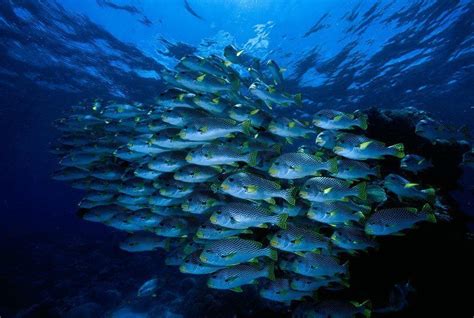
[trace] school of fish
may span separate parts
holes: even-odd
[[[313,298],[319,289],[338,290],[346,288],[350,282],[350,260],[354,255],[377,247],[379,236],[399,235],[425,222],[435,222],[436,190],[417,181],[418,174],[433,168],[430,159],[417,154],[406,154],[402,143],[387,145],[364,135],[371,123],[363,112],[348,113],[329,109],[316,110],[311,122],[285,117],[276,110],[297,108],[304,102],[300,94],[290,94],[284,90],[283,71],[274,60],[261,61],[232,46],[227,46],[222,57],[214,55],[205,58],[192,55],[183,57],[173,69],[160,73],[168,88],[158,96],[153,104],[96,101],[74,106],[68,114],[54,123],[62,134],[52,151],[60,157],[60,169],[53,174],[53,179],[70,182],[72,187],[85,191],[79,213],[84,220],[96,222],[130,233],[119,247],[127,252],[144,252],[162,249],[167,251],[166,264],[179,267],[182,273],[208,276],[207,284],[210,288],[240,292],[255,284],[263,298],[287,304]],[[316,304],[305,309],[308,314],[324,314],[328,316],[370,314],[370,302],[347,302],[334,299],[319,299]],[[436,122],[424,120],[417,125],[417,134],[432,141],[457,142],[462,132],[438,127]],[[397,162],[400,168],[396,174],[382,169],[386,161]],[[472,151],[466,157],[472,166]],[[141,290],[139,294],[151,294]]]

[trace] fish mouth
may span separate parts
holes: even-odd
[[[299,194],[299,196],[303,198],[307,198],[308,196],[308,192],[304,191],[300,191]]]
[[[186,136],[186,132],[183,130],[181,130],[178,134],[178,136],[182,139],[184,139]]]
[[[270,168],[268,171],[271,176],[276,176],[278,172],[278,170],[274,168]]]
[[[217,220],[217,216],[216,215],[212,215],[210,218],[211,223],[216,224]]]
[[[221,183],[221,188],[226,191],[230,189],[230,186],[228,185],[223,183],[222,185]]]
[[[192,156],[191,155],[187,155],[185,158],[185,159],[187,162],[191,162],[192,160]]]
[[[273,239],[270,241],[270,245],[273,247],[277,247],[278,243],[277,240]]]
[[[202,262],[207,263],[207,259],[204,255],[200,255],[199,258]]]
[[[257,88],[256,84],[254,83],[253,83],[249,86],[249,90],[253,90]]]
[[[202,231],[197,231],[196,233],[196,237],[199,238],[203,238],[204,237]]]
[[[182,266],[179,266],[179,269],[181,273],[187,273],[186,269],[185,269],[184,265],[180,265]]]
[[[181,206],[181,208],[185,211],[189,209],[189,205],[185,203],[184,202]]]

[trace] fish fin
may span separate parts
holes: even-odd
[[[234,252],[231,252],[233,253],[229,253],[229,254],[222,257],[225,259],[230,259],[236,255],[238,253]]]
[[[268,198],[263,200],[272,205],[273,205],[277,204],[276,203],[275,199],[271,198]]]
[[[259,225],[256,227],[262,228],[266,228],[270,227],[266,224],[264,223]]]
[[[271,146],[271,149],[278,153],[281,153],[281,148],[283,147],[279,144],[274,144],[276,145]]]
[[[277,251],[273,249],[268,247],[268,253],[265,254],[265,256],[267,256],[273,260],[276,261],[278,260],[278,255]]]
[[[327,161],[328,165],[328,172],[332,174],[336,174],[338,171],[338,165],[337,158],[335,157],[331,159],[330,159]]]
[[[340,114],[342,115],[338,115],[334,116],[333,120],[335,121],[339,121],[343,119],[344,118],[344,114]]]
[[[228,61],[224,61],[224,65],[227,67],[231,66],[232,64],[232,62]]]
[[[285,138],[288,144],[293,144],[293,139],[289,137],[287,137]]]
[[[216,97],[211,100],[213,104],[218,104],[220,99],[220,97]]]
[[[437,222],[436,217],[431,206],[427,203],[422,208],[422,212],[426,213],[427,215],[426,220],[430,222],[435,223]]]
[[[331,192],[332,191],[332,187],[328,187],[330,188],[325,188],[323,191],[324,194],[327,194]]]
[[[304,257],[305,255],[305,253],[303,252],[292,252],[295,254],[299,256]]]
[[[301,105],[302,101],[302,94],[300,93],[294,95],[294,100],[297,105]]]
[[[253,258],[248,261],[249,263],[258,264],[258,259],[257,258]]]
[[[250,115],[255,115],[261,110],[259,109],[252,109],[254,110],[250,111]]]
[[[275,266],[273,262],[272,262],[268,265],[268,269],[267,278],[273,281],[277,278],[275,278],[275,274],[274,272]]]
[[[292,121],[288,123],[288,127],[290,128],[294,128],[296,124],[296,122],[294,121]]]
[[[240,87],[240,80],[238,76],[232,76],[232,80],[231,78],[230,82],[232,86],[232,88],[234,91],[238,91]]]
[[[252,167],[257,165],[258,153],[258,151],[254,151],[256,152],[251,152],[248,156],[248,165]]]
[[[373,143],[373,141],[366,141],[368,142],[364,142],[359,145],[360,150],[365,150],[369,145]]]
[[[253,234],[253,231],[249,229],[246,229],[241,232],[243,234]]]
[[[389,147],[388,148],[388,149],[392,149],[394,153],[393,154],[395,157],[400,158],[400,159],[405,157],[404,148],[404,147],[403,143],[397,143],[399,144],[395,144]]]
[[[236,52],[236,56],[238,57],[244,53],[244,50],[240,50]]]
[[[285,195],[284,195],[283,199],[289,203],[289,204],[294,206],[296,203],[296,195],[298,190],[296,187],[292,187],[285,191]]]
[[[368,127],[368,119],[367,115],[364,114],[362,115],[358,118],[359,122],[359,127],[364,130],[366,130]]]
[[[165,242],[164,249],[166,252],[169,252],[170,248],[170,241],[168,238]]]
[[[245,191],[249,193],[255,193],[257,191],[258,187],[254,185],[247,185],[249,186],[245,186]]]
[[[288,228],[287,227],[287,224],[288,214],[281,214],[277,216],[277,220],[278,220],[276,225],[281,228],[284,229]]]
[[[207,74],[203,74],[199,76],[195,79],[199,82],[201,82],[205,79],[206,75]]]
[[[366,182],[362,182],[355,186],[354,187],[358,193],[356,196],[362,200],[364,201],[367,200],[367,184]]]
[[[403,186],[406,188],[410,188],[418,186],[420,184],[414,183],[408,183]]]
[[[435,201],[436,191],[434,188],[427,188],[429,189],[422,190],[422,192],[428,195],[428,201],[433,202]]]
[[[353,215],[356,215],[359,219],[359,221],[361,221],[366,218],[365,214],[364,214],[360,211],[357,212]]]
[[[274,93],[276,90],[274,86],[272,85],[268,85],[267,87],[267,91],[270,93]]]
[[[239,285],[239,287],[235,287],[230,289],[232,291],[240,293],[244,291],[242,289]]]
[[[240,124],[242,128],[242,132],[247,135],[250,135],[251,133],[252,125],[251,127],[251,122],[250,120],[246,120],[244,121]]]

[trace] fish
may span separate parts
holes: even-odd
[[[320,202],[344,200],[350,197],[356,197],[364,201],[367,197],[367,193],[366,189],[367,185],[365,182],[361,182],[355,185],[348,181],[329,177],[314,177],[307,180],[306,181],[299,193],[300,197],[313,202]]]
[[[169,125],[181,128],[197,119],[207,116],[207,113],[203,111],[198,109],[179,107],[169,108],[164,111],[161,116],[161,120]]]
[[[321,249],[325,250],[329,249],[329,240],[324,236],[320,234],[315,230],[308,229],[294,224],[289,224],[287,229],[283,229],[276,232],[272,237],[270,241],[270,245],[275,248],[288,252],[292,252],[298,254],[303,254],[300,252],[317,252]]]
[[[137,293],[137,296],[140,297],[155,296],[157,294],[155,294],[158,288],[159,288],[159,284],[158,279],[154,278],[153,279],[147,280],[139,289]]]
[[[307,213],[307,217],[312,220],[331,225],[349,224],[352,222],[362,222],[366,217],[365,213],[370,212],[370,207],[362,205],[359,205],[351,201],[328,201],[324,202],[318,202],[312,205],[311,206]]]
[[[235,133],[239,133],[250,134],[251,125],[249,121],[246,121],[239,123],[231,119],[216,118],[210,117],[204,117],[202,118],[196,119],[187,125],[186,124],[179,133],[180,137],[185,140],[198,141],[211,141],[220,138],[232,136]]]
[[[281,198],[293,205],[295,204],[295,195],[297,190],[296,188],[282,189],[281,185],[276,182],[261,178],[252,174],[244,172],[239,172],[229,176],[221,183],[220,187],[223,192],[238,198],[250,200],[264,200],[272,204],[275,203],[274,197]]]
[[[458,129],[451,127],[446,126],[439,122],[430,118],[420,120],[416,125],[415,132],[417,135],[426,139],[432,143],[440,142],[443,143],[449,143],[454,142],[467,143],[470,138],[468,130],[465,126]]]
[[[172,198],[176,198],[178,199],[186,197],[194,191],[194,185],[190,183],[183,182],[175,180],[169,180],[160,184],[159,190],[159,194],[166,197]]]
[[[405,207],[381,209],[375,211],[367,220],[365,224],[365,231],[367,234],[376,236],[396,234],[404,230],[412,228],[416,223],[426,221],[436,223],[436,217],[432,209],[429,204],[425,204],[421,210],[411,207]]]
[[[122,207],[115,205],[103,205],[95,207],[88,209],[84,209],[78,213],[82,219],[93,222],[98,222],[103,223],[107,221],[113,217],[118,214],[122,214],[126,211]]]
[[[137,233],[130,236],[120,243],[120,249],[124,250],[128,252],[141,252],[152,251],[156,250],[160,248],[165,250],[169,250],[170,243],[168,239],[163,239],[163,238],[150,233],[150,234],[141,233],[139,234]]]
[[[337,228],[333,233],[330,238],[334,245],[347,250],[351,253],[355,253],[353,251],[366,250],[369,248],[375,248],[378,246],[376,242],[365,234],[364,230],[356,227],[355,228],[349,227],[343,227],[341,228]]]
[[[380,166],[371,166],[367,163],[355,160],[345,159],[337,159],[337,167],[336,171],[331,173],[332,176],[338,178],[348,180],[364,179],[368,179],[371,177],[380,177]]]
[[[290,95],[286,93],[279,92],[274,86],[270,86],[265,84],[261,82],[253,82],[249,87],[249,91],[252,95],[261,100],[266,104],[268,108],[272,109],[273,105],[284,106],[296,105],[300,105],[302,100],[302,95],[300,94]]]
[[[180,168],[174,173],[173,178],[179,181],[191,183],[200,183],[210,181],[214,179],[224,170],[219,167],[210,166],[212,167],[205,166],[193,165],[187,165]]]
[[[299,291],[295,290],[290,287],[290,283],[288,279],[278,279],[271,282],[262,288],[260,290],[260,297],[273,301],[285,303],[289,305],[292,301],[301,300],[305,297],[313,297],[313,291]]]
[[[164,219],[164,217],[155,213],[152,213],[151,210],[147,209],[142,209],[133,212],[128,215],[127,222],[131,224],[134,224],[143,228],[148,229],[158,226],[160,222]]]
[[[216,240],[233,237],[237,237],[241,234],[253,234],[252,230],[246,229],[241,230],[239,229],[231,229],[222,227],[214,224],[210,222],[208,222],[201,225],[198,229],[196,233],[196,237],[200,239],[212,240]]]
[[[223,94],[234,90],[238,90],[240,86],[240,81],[237,79],[233,79],[232,82],[225,79],[213,76],[209,74],[197,74],[193,72],[181,72],[174,76],[174,80],[181,86],[193,92],[200,93],[219,94]]]
[[[189,223],[185,218],[179,218],[171,217],[163,219],[153,230],[153,234],[154,233],[159,236],[168,237],[176,237],[174,238],[183,237],[187,237],[191,230]]]
[[[157,146],[162,148],[166,148],[176,150],[183,150],[181,149],[196,147],[200,145],[206,144],[207,142],[192,141],[180,139],[182,138],[179,135],[180,129],[172,128],[157,132],[153,138],[151,139],[151,143]]]
[[[185,258],[183,263],[178,267],[181,273],[197,275],[203,275],[215,273],[217,271],[226,268],[225,266],[215,266],[206,264],[202,262],[199,258],[201,251],[199,250],[189,255]]]
[[[249,68],[258,69],[256,70],[260,69],[260,61],[256,58],[251,56],[244,52],[244,50],[239,50],[233,46],[229,45],[224,48],[224,56],[229,62],[243,66]]]
[[[104,107],[100,114],[107,119],[123,120],[124,119],[134,118],[145,114],[145,112],[139,108],[133,105],[125,104],[112,104]]]
[[[159,156],[156,157],[149,161],[147,165],[148,169],[160,172],[174,172],[186,165],[186,159],[185,161],[186,154],[185,152],[177,151],[171,151],[169,152],[163,153]]]
[[[256,280],[260,278],[267,278],[271,280],[275,280],[274,267],[274,263],[270,262],[262,268],[260,266],[253,264],[241,264],[219,270],[209,276],[207,283],[208,287],[216,289],[226,289],[238,292],[242,292],[241,286],[249,284],[256,283]]]
[[[324,170],[333,174],[337,172],[338,168],[338,163],[336,158],[325,161],[318,157],[303,153],[285,153],[274,160],[268,172],[272,177],[283,179],[298,179],[310,176],[319,175]]]
[[[277,85],[281,85],[283,82],[283,75],[284,69],[281,69],[277,64],[275,61],[270,59],[270,60],[267,61],[266,66],[270,72],[272,76],[274,84]]]
[[[294,138],[308,138],[312,134],[318,133],[314,130],[309,128],[303,123],[296,119],[292,119],[283,117],[277,119],[273,119],[269,124],[267,128],[268,131],[273,134],[280,137],[284,137],[288,143],[292,144]]]
[[[357,127],[361,129],[366,130],[368,126],[367,120],[369,120],[365,114],[360,114],[357,116],[351,113],[346,113],[339,111],[329,109],[325,109],[319,111],[314,115],[313,120],[314,125],[320,128],[332,130],[339,130],[341,129],[346,130],[353,129]]]
[[[194,192],[185,198],[183,203],[181,205],[182,210],[194,214],[198,214],[211,213],[210,210],[212,208],[224,204],[224,202],[222,202],[216,197],[210,194],[203,192]]]
[[[56,171],[52,174],[51,178],[58,181],[73,181],[83,179],[89,176],[89,172],[87,169],[83,169],[74,167],[65,167],[67,168],[62,168]]]
[[[431,188],[422,189],[420,185],[416,183],[413,183],[397,174],[390,174],[385,177],[383,185],[388,190],[396,195],[400,201],[423,201],[433,203],[436,197],[436,193],[435,189]]]
[[[237,238],[225,238],[227,239],[216,240],[206,244],[204,249],[200,256],[200,260],[207,264],[221,266],[230,266],[248,262],[257,257],[266,257],[276,261],[277,257],[277,251],[269,247],[264,248],[262,243],[256,241]]]
[[[288,216],[287,214],[282,214],[272,215],[270,211],[258,206],[248,203],[228,203],[213,209],[213,212],[210,218],[211,223],[227,228],[234,229],[247,229],[253,227],[268,227],[268,224],[275,225],[281,228],[286,228],[286,224]]]
[[[63,157],[60,162],[61,165],[67,167],[86,168],[90,165],[103,159],[103,156],[98,154],[78,153],[73,153]]]
[[[236,104],[228,110],[227,113],[230,118],[239,122],[249,121],[251,126],[261,128],[268,126],[271,119],[269,115],[257,108],[250,106],[240,104]]]
[[[294,261],[292,265],[292,270],[296,273],[304,276],[313,277],[331,277],[337,275],[343,275],[347,274],[348,270],[348,262],[342,265],[336,257],[328,255],[316,254],[312,253],[308,253],[303,256],[298,256]]]
[[[298,291],[305,291],[309,292],[309,291],[313,292],[321,288],[325,288],[330,289],[339,286],[348,287],[348,283],[343,279],[338,277],[322,278],[309,277],[305,276],[298,275],[291,279],[290,284],[291,289]]]
[[[178,65],[182,65],[188,70],[203,74],[209,74],[216,77],[220,77],[225,79],[229,79],[230,74],[229,70],[225,64],[217,63],[209,59],[194,55],[188,55],[181,58]]]
[[[413,154],[408,154],[401,160],[400,167],[401,169],[412,172],[416,174],[417,174],[433,167],[433,165],[430,160],[428,160],[425,158],[421,156]]]
[[[384,158],[386,156],[393,156],[401,159],[405,156],[404,151],[404,145],[401,143],[396,144],[387,147],[384,143],[365,137],[361,139],[365,140],[362,143],[360,137],[353,138],[351,135],[344,133],[338,140],[336,145],[333,149],[334,153],[345,158],[357,160],[380,159]]]
[[[254,151],[246,153],[238,151],[231,147],[224,145],[207,144],[190,150],[185,159],[189,163],[190,163],[202,166],[208,166],[229,165],[236,166],[240,162],[246,163],[253,167],[257,164],[258,156],[258,151]]]

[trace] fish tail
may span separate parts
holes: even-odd
[[[384,202],[387,200],[387,196],[383,188],[378,186],[369,186],[367,190],[367,194],[375,201],[378,202]]]
[[[266,256],[275,261],[279,260],[278,259],[278,256],[277,251],[269,247],[267,247],[264,251],[263,256]]]
[[[277,221],[276,225],[281,228],[284,229],[288,228],[287,227],[287,224],[288,214],[281,214],[277,216]]]
[[[275,267],[274,262],[270,262],[267,268],[267,278],[273,281],[277,278],[275,278],[275,272],[274,274]]]
[[[359,122],[359,127],[364,130],[366,130],[368,127],[368,119],[367,115],[363,114],[358,118]]]
[[[167,253],[170,249],[170,240],[168,239],[166,239],[164,245],[164,249]]]
[[[328,172],[332,174],[336,174],[338,171],[338,162],[336,157],[335,157],[331,159],[330,158],[327,162],[328,166]]]
[[[437,222],[435,214],[434,215],[433,210],[429,204],[425,204],[422,209],[422,212],[426,213],[426,220],[429,222],[435,223]]]
[[[296,197],[297,191],[298,191],[296,187],[293,187],[286,190],[284,190],[284,195],[281,197],[291,205],[295,205],[296,203]]]
[[[294,100],[297,105],[301,105],[302,103],[302,94],[300,93],[294,95]]]
[[[399,144],[395,144],[387,148],[390,149],[392,155],[400,159],[405,157],[404,149],[404,145],[401,143],[397,143]]]
[[[436,190],[433,188],[429,188],[421,191],[426,194],[427,194],[428,198],[429,203],[430,202],[434,202],[435,200],[436,194]]]
[[[258,155],[258,151],[254,151],[256,152],[251,152],[248,156],[247,162],[249,166],[256,166],[257,164]]]
[[[357,191],[357,192],[356,196],[362,200],[364,201],[367,200],[367,184],[366,182],[362,182],[352,188]]]
[[[250,120],[246,120],[244,121],[240,124],[242,129],[242,132],[247,135],[250,135],[251,133],[252,125],[251,127],[251,122]]]
[[[230,81],[232,88],[234,91],[238,91],[240,87],[240,80],[238,76],[234,75],[232,75],[230,79]]]

